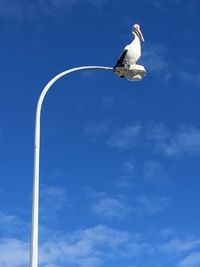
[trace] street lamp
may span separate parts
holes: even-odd
[[[63,72],[57,75],[52,79],[47,84],[42,91],[38,100],[36,112],[35,124],[35,128],[34,151],[34,159],[33,180],[33,184],[32,207],[32,221],[31,234],[30,257],[30,267],[38,267],[38,232],[39,210],[39,170],[40,148],[40,126],[41,110],[44,99],[47,93],[53,84],[59,79],[64,76],[74,72],[85,70],[106,70],[113,71],[113,67],[95,66],[84,66],[70,69]],[[126,78],[130,80],[135,80],[135,75],[141,75],[141,70],[134,69],[134,70],[123,68],[121,71]]]
[[[57,75],[52,79],[47,84],[42,91],[38,100],[36,111],[35,126],[34,150],[34,157],[33,180],[33,184],[32,207],[32,221],[31,234],[30,255],[30,267],[38,267],[38,232],[39,210],[39,170],[40,148],[40,126],[41,110],[44,99],[47,93],[51,87],[56,81],[62,77],[71,73],[83,70],[113,70],[113,68],[111,67],[95,66],[82,66],[84,67],[79,67],[70,69],[63,72]]]
[[[114,67],[94,66],[84,66],[70,69],[62,72],[51,79],[43,89],[38,100],[36,112],[35,125],[34,153],[33,183],[32,207],[32,218],[31,235],[30,254],[30,258],[29,267],[38,267],[38,232],[39,210],[39,169],[40,147],[40,126],[41,110],[44,99],[47,93],[53,84],[59,79],[64,76],[74,72],[85,70],[106,70],[113,71],[117,76],[126,78],[129,80],[140,80],[147,74],[143,66],[135,64],[125,64],[118,64]]]

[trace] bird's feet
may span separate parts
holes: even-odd
[[[120,64],[117,60],[117,64],[114,66],[113,71],[116,75],[117,73],[117,76],[121,77],[119,78],[124,78],[125,76],[126,70],[127,72],[125,64],[121,63]]]
[[[115,73],[116,68],[124,68],[125,66],[126,65],[122,63],[118,63],[118,60],[117,63],[114,67],[113,70]]]

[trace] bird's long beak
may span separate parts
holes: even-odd
[[[135,31],[137,32],[138,36],[140,39],[140,40],[144,42],[145,41],[142,33],[140,30],[141,29],[136,29]]]

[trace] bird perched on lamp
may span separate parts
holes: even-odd
[[[136,65],[136,63],[141,56],[141,41],[144,42],[144,38],[142,33],[138,24],[136,24],[133,26],[132,33],[135,37],[134,39],[130,44],[126,45],[126,46],[121,54],[120,58],[117,60],[117,64],[114,67],[114,73],[115,71],[117,75],[121,77],[124,77],[123,73],[121,76],[120,70],[122,73],[125,67],[128,71],[131,68],[135,67],[133,66],[138,66],[142,67],[140,65]],[[146,75],[146,70],[145,73]]]

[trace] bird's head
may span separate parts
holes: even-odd
[[[144,38],[142,33],[140,29],[140,26],[138,24],[134,24],[132,31],[132,33],[137,35],[140,40],[144,42]]]

